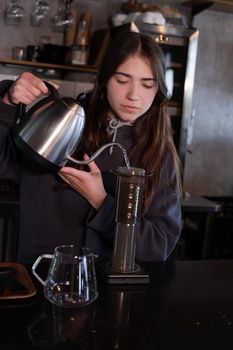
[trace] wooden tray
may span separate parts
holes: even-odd
[[[24,265],[17,263],[6,262],[4,263],[0,263],[1,268],[2,267],[14,267],[16,270],[16,274],[14,275],[18,281],[22,283],[27,289],[28,290],[24,292],[20,292],[16,293],[11,291],[7,289],[5,289],[3,293],[0,294],[0,300],[4,300],[17,299],[22,299],[29,298],[35,295],[36,293],[36,289],[31,278],[28,273]]]

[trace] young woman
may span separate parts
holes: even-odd
[[[165,75],[164,59],[161,49],[149,36],[130,32],[126,32],[116,38],[107,52],[100,69],[92,92],[82,96],[82,102],[86,112],[86,124],[83,138],[75,153],[77,159],[87,159],[103,145],[111,141],[119,142],[126,150],[129,157],[131,166],[143,168],[148,175],[145,190],[145,198],[136,245],[136,260],[141,261],[163,261],[169,256],[174,248],[180,233],[179,162],[173,142],[169,116],[166,110],[167,92],[164,75]],[[0,104],[0,178],[17,180],[20,185],[20,225],[18,261],[24,262],[33,261],[41,253],[52,253],[58,244],[79,244],[86,245],[103,259],[109,260],[112,255],[112,246],[114,238],[115,200],[116,184],[112,170],[125,165],[121,150],[116,147],[107,149],[88,165],[88,169],[78,169],[66,166],[58,174],[52,173],[34,163],[17,150],[11,137],[11,132],[17,120],[17,104],[21,102],[27,105],[34,102],[36,98],[48,92],[46,85],[37,77],[29,73],[23,73],[15,82],[3,81],[0,85],[0,94],[2,98]],[[67,191],[53,191],[62,180],[69,184]]]

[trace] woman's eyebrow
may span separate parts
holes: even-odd
[[[122,75],[128,78],[131,78],[132,76],[126,73],[120,72],[115,72],[114,75]]]
[[[114,75],[121,75],[127,78],[131,78],[133,77],[129,74],[122,72],[115,72]],[[148,78],[144,77],[146,78],[142,78],[139,80],[148,81],[156,81],[156,79],[154,78]]]

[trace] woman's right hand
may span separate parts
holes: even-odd
[[[29,72],[24,72],[19,76],[11,86],[2,99],[4,103],[9,104],[17,104],[22,103],[28,105],[34,102],[38,98],[42,95],[46,95],[48,93],[48,89],[44,82],[39,78]],[[51,83],[55,88],[59,87],[57,84]]]

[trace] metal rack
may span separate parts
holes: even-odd
[[[188,132],[189,127],[192,114],[192,102],[194,82],[196,61],[198,42],[199,32],[195,29],[185,28],[187,27],[169,24],[165,26],[149,24],[144,23],[140,25],[140,31],[152,37],[161,47],[165,55],[169,54],[171,58],[170,67],[174,72],[174,86],[173,93],[170,99],[169,106],[169,111],[174,133],[174,140],[176,145],[183,169],[185,166],[185,159],[187,150]]]

